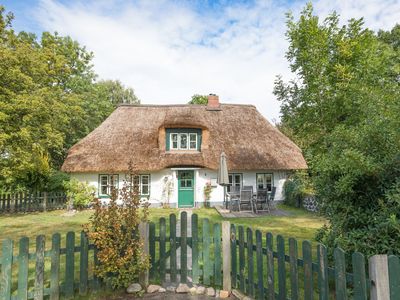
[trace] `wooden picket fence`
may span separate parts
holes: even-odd
[[[356,252],[351,255],[351,264],[346,264],[346,253],[340,248],[334,249],[334,263],[329,267],[326,247],[319,243],[315,250],[309,241],[302,241],[300,250],[297,240],[293,238],[286,240],[279,234],[275,239],[271,233],[262,234],[261,230],[254,230],[226,222],[211,224],[208,219],[203,219],[200,225],[196,213],[191,216],[191,234],[187,233],[188,222],[186,212],[182,212],[180,219],[181,235],[176,235],[176,216],[171,214],[168,223],[166,218],[160,218],[159,223],[149,223],[149,252],[152,264],[149,275],[150,281],[165,283],[189,282],[230,290],[234,288],[249,296],[259,299],[277,299],[281,300],[292,299],[340,299],[385,299],[389,300],[400,299],[400,259],[393,255],[373,256],[368,263],[363,254]],[[192,253],[191,262],[187,255],[189,247]],[[180,248],[179,268],[177,254]],[[346,265],[351,265],[351,270],[346,270]],[[387,292],[387,298],[379,294]]]
[[[90,244],[84,232],[80,233],[80,241],[77,243],[74,232],[67,232],[65,247],[61,247],[61,236],[58,232],[52,236],[51,248],[46,250],[45,241],[45,236],[41,235],[37,236],[35,243],[35,251],[30,253],[30,243],[28,238],[24,237],[19,240],[17,254],[14,248],[14,242],[9,239],[4,240],[2,244],[2,250],[0,260],[1,264],[0,283],[0,299],[5,300],[22,299],[43,299],[48,297],[52,300],[59,299],[60,297],[73,298],[75,294],[86,295],[89,291],[95,291],[100,289],[101,285],[101,281],[93,275],[93,266],[98,263],[95,255],[94,245]]]
[[[237,289],[248,295],[257,299],[277,299],[282,300],[293,299],[355,299],[390,300],[399,299],[400,291],[400,265],[399,258],[395,256],[378,255],[366,260],[362,254],[356,253],[352,255],[351,269],[346,270],[345,253],[340,249],[334,249],[334,265],[328,266],[327,249],[319,244],[315,250],[308,241],[301,242],[301,252],[297,241],[293,238],[286,240],[281,236],[274,238],[272,234],[237,226],[226,221],[213,224],[207,219],[199,220],[195,213],[189,221],[186,212],[182,212],[179,221],[174,213],[167,218],[160,218],[158,222],[141,224],[138,231],[144,240],[145,250],[150,256],[152,266],[142,282],[162,283],[162,284],[190,282],[228,290]],[[82,232],[78,241],[72,231],[66,234],[65,247],[61,247],[61,235],[57,233],[52,236],[51,247],[45,247],[45,236],[37,236],[35,244],[30,246],[28,237],[20,238],[17,252],[11,239],[3,240],[0,258],[1,269],[0,278],[0,300],[25,299],[48,299],[71,298],[78,294],[85,295],[103,288],[104,284],[92,272],[97,263],[95,249]],[[177,234],[177,221],[181,234]],[[31,253],[32,246],[37,250]]]
[[[45,192],[28,193],[24,193],[14,193],[0,194],[0,213],[21,213],[52,210],[62,209],[66,208],[67,198],[65,194],[60,192],[53,192],[49,193]]]

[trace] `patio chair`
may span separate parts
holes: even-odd
[[[249,211],[253,212],[253,187],[251,186],[244,186],[240,192],[240,198],[239,207],[239,211]],[[248,209],[243,210],[242,207],[247,205]]]
[[[274,198],[275,198],[276,191],[276,187],[272,187],[271,192],[268,198],[269,206],[271,208],[275,208]]]
[[[258,213],[260,211],[265,211],[270,212],[268,192],[267,189],[257,189],[256,197],[254,199],[254,208],[256,213]]]
[[[230,189],[231,190],[227,193],[228,199],[229,210],[232,211],[234,206],[238,207],[238,211],[239,209],[240,191],[240,187],[238,186],[231,186]]]

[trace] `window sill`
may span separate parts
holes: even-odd
[[[99,195],[98,198],[101,199],[109,199],[112,197],[109,195]],[[146,195],[138,195],[142,198],[150,198],[150,195],[148,194]]]
[[[168,154],[198,154],[202,152],[198,150],[197,150],[170,150],[165,152]]]

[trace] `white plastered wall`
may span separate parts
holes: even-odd
[[[178,193],[177,189],[178,185],[177,178],[177,170],[169,169],[165,169],[157,172],[144,172],[141,174],[150,174],[150,192],[149,201],[152,206],[159,206],[167,201],[165,182],[166,180],[170,181],[172,193],[170,193],[169,202],[172,206],[177,206],[178,198]],[[224,195],[224,188],[216,184],[217,175],[217,171],[206,169],[194,169],[195,181],[195,192],[194,199],[197,206],[202,206],[204,202],[204,187],[209,181],[212,185],[212,190],[210,200],[211,205],[222,204]],[[254,190],[256,190],[256,173],[273,173],[273,185],[277,188],[275,198],[276,202],[283,200],[283,195],[282,191],[283,185],[287,177],[287,171],[276,171],[262,170],[242,171],[238,170],[236,171],[231,171],[228,173],[242,173],[243,185],[246,186],[252,185]],[[99,173],[74,173],[70,176],[77,179],[82,182],[86,182],[97,189],[99,185]],[[119,173],[119,187],[123,187],[125,176],[125,174]]]

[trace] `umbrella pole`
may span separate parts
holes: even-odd
[[[226,210],[228,207],[228,203],[226,195],[226,187],[224,184],[224,198],[225,206]]]

